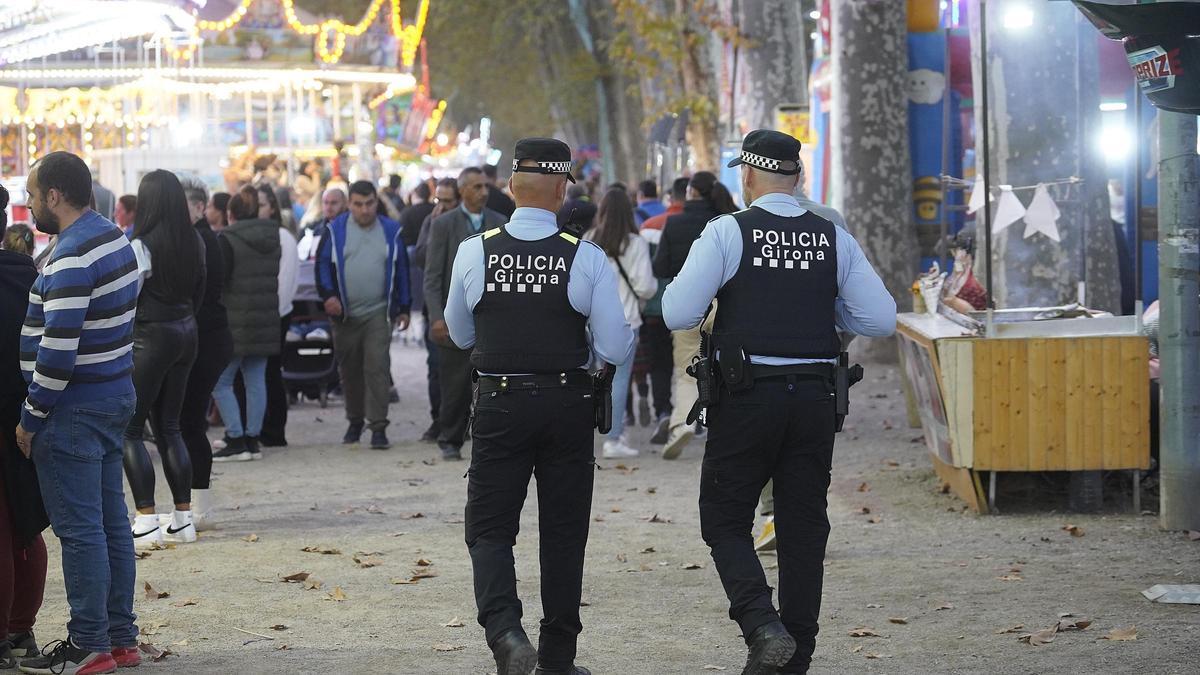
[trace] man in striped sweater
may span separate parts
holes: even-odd
[[[68,637],[41,656],[22,661],[23,672],[92,675],[114,672],[118,665],[135,665],[139,661],[133,610],[135,572],[132,540],[123,493],[122,472],[122,435],[135,406],[132,372],[132,329],[138,294],[138,267],[129,241],[115,225],[88,207],[92,189],[91,172],[78,156],[57,151],[40,160],[31,171],[27,185],[30,205],[39,230],[59,236],[57,246],[32,288],[21,340],[21,368],[30,387],[16,434],[19,446],[36,464],[47,512],[62,546],[62,561],[70,616]]]

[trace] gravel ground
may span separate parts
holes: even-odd
[[[1082,516],[1063,513],[1061,493],[1038,476],[1001,481],[1003,515],[976,517],[951,495],[941,494],[917,431],[906,428],[896,370],[874,365],[855,393],[848,428],[838,439],[829,510],[833,529],[828,548],[822,626],[812,673],[1197,673],[1200,607],[1151,604],[1138,593],[1155,583],[1200,583],[1200,542],[1158,529],[1156,518],[1114,510],[1104,515]],[[264,462],[218,465],[214,485],[220,496],[219,530],[202,533],[197,543],[159,551],[138,562],[137,612],[145,640],[174,654],[146,668],[182,672],[267,673],[285,672],[488,673],[495,669],[475,618],[470,571],[462,530],[466,464],[436,461],[436,447],[416,441],[427,422],[423,376],[401,381],[402,404],[392,406],[394,448],[385,452],[341,447],[342,411],[305,403],[291,411],[290,448],[267,451]],[[578,661],[598,674],[740,672],[745,652],[699,530],[696,502],[702,445],[695,440],[678,462],[664,462],[652,451],[631,462],[599,460],[584,589],[583,624]],[[538,611],[536,495],[531,491],[516,553],[527,631],[535,636]],[[50,537],[51,571],[38,629],[42,642],[62,637],[66,613],[57,541]],[[1053,626],[1064,611],[1095,622],[1083,632],[1064,632],[1044,647],[1020,643],[1018,634]],[[394,349],[394,373],[424,373],[424,352],[398,345]],[[1136,625],[1137,641],[1099,640],[1111,630]],[[280,578],[307,571],[322,584],[313,590]],[[169,494],[159,473],[160,510],[168,508]],[[171,596],[148,600],[143,583]],[[638,428],[633,436],[647,449],[648,431]],[[304,547],[333,548],[340,554],[303,552]],[[1079,538],[1061,529],[1069,523],[1083,528]],[[775,557],[762,557],[773,577]],[[861,627],[878,636],[851,637]]]

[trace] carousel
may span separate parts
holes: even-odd
[[[295,179],[308,159],[325,158],[350,177],[374,178],[383,162],[418,153],[435,133],[446,104],[430,98],[423,58],[422,35],[431,0],[373,0],[356,23],[308,14],[287,0],[0,0],[0,176],[17,180],[39,157],[60,149],[81,155],[92,165],[99,181],[118,193],[134,191],[143,173],[158,167],[198,175],[215,188],[270,163]]]

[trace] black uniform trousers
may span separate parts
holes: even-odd
[[[699,506],[701,529],[730,602],[729,616],[739,624],[746,638],[763,625],[780,619],[798,644],[796,654],[780,673],[806,673],[814,650],[821,599],[824,554],[830,527],[826,512],[835,426],[832,382],[824,379],[790,376],[759,379],[752,390],[733,394],[722,388],[718,404],[708,411],[709,430],[702,467]],[[779,612],[773,607],[771,591],[753,545],[752,531],[759,494],[769,479],[774,479],[775,513],[779,575]]]
[[[673,358],[673,344],[671,332],[666,326],[661,316],[644,316],[640,332],[640,339],[650,351],[650,382],[655,413],[658,418],[669,417],[672,412],[671,391],[674,365]]]
[[[280,353],[268,357],[265,378],[267,397],[265,413],[260,438],[263,445],[269,447],[287,446],[286,429],[289,405],[287,388],[282,378],[282,351],[286,345],[286,339],[292,312],[280,318]]]
[[[540,623],[539,662],[548,672],[566,671],[574,662],[577,636],[581,632],[580,607],[584,556],[589,527],[594,475],[593,408],[590,387],[564,387],[478,395],[472,425],[473,441],[465,518],[466,543],[471,557],[479,622],[491,647],[504,632],[521,629],[522,605],[517,596],[513,549],[531,475],[536,476],[539,512],[541,594],[544,619]]]

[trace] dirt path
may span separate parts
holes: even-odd
[[[465,464],[435,461],[436,448],[415,441],[426,424],[423,352],[397,346],[394,372],[423,374],[401,385],[402,404],[393,406],[392,451],[345,449],[337,443],[344,429],[340,410],[306,404],[292,410],[288,449],[267,452],[264,462],[218,465],[215,486],[223,496],[219,530],[202,534],[199,543],[154,553],[138,563],[137,614],[146,639],[177,654],[148,668],[181,672],[270,673],[288,672],[487,673],[495,669],[475,618],[469,563],[462,537]],[[855,392],[850,429],[839,437],[829,509],[833,526],[827,559],[824,607],[813,673],[1004,673],[1099,672],[1196,673],[1200,607],[1153,605],[1138,593],[1154,583],[1200,583],[1200,543],[1157,529],[1155,518],[1121,513],[1082,517],[1036,508],[1019,515],[976,517],[951,496],[940,494],[917,431],[906,429],[896,372],[875,366]],[[653,453],[625,463],[599,460],[587,566],[579,662],[598,674],[740,672],[744,651],[699,532],[696,502],[701,446],[695,441],[678,462],[665,462]],[[536,636],[538,601],[535,497],[531,491],[517,552],[527,631]],[[37,631],[42,642],[61,637],[66,614],[57,543],[51,536],[51,577]],[[1085,632],[1060,633],[1051,645],[1032,647],[1001,631],[1019,624],[1032,631],[1053,625],[1063,611],[1095,621]],[[280,581],[282,576],[304,571],[323,582],[319,590]],[[1112,628],[1136,625],[1137,641],[1097,640]],[[171,596],[150,601],[141,590],[144,581]],[[341,554],[303,553],[305,546],[333,547]],[[373,554],[366,569],[353,560],[356,551]],[[864,626],[880,637],[851,637],[849,632]],[[1068,522],[1084,528],[1077,538],[1061,529]],[[170,499],[159,473],[160,504]],[[436,574],[410,583],[415,571]],[[644,449],[647,431],[635,432]]]

